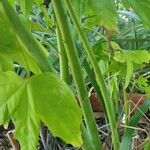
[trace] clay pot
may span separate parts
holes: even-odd
[[[102,112],[103,110],[101,105],[98,99],[98,97],[96,93],[91,93],[90,98],[90,102],[94,113],[95,112]]]
[[[146,99],[146,95],[142,94],[134,93],[129,93],[128,95],[128,99],[131,100],[131,106],[130,110],[133,112],[134,112],[138,109],[136,108],[143,104]],[[91,107],[92,105],[93,112],[103,112],[103,110],[101,104],[100,104],[96,93],[91,93],[90,97]]]

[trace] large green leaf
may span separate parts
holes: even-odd
[[[94,16],[89,18],[92,19],[90,20],[94,22],[94,23],[102,25],[109,29],[117,29],[117,25],[116,23],[117,17],[116,8],[114,0],[87,0],[87,12],[90,16]]]
[[[38,140],[38,134],[40,126],[40,120],[46,124],[53,134],[53,135],[61,138],[68,143],[70,143],[75,146],[81,146],[82,142],[80,132],[80,126],[82,119],[81,111],[76,101],[74,96],[66,84],[61,80],[57,77],[50,73],[46,73],[34,76],[26,79],[22,79],[13,72],[9,72],[1,73],[0,76],[0,124],[3,124],[12,118],[15,124],[16,129],[14,134],[19,141],[21,145],[22,150],[35,150]]]
[[[13,69],[13,65],[12,64],[7,57],[0,54],[0,64],[2,68],[1,67],[2,71],[14,70]]]

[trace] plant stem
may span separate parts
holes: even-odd
[[[89,142],[91,142],[90,137],[88,133],[86,128],[85,127],[83,123],[82,123],[81,128],[83,143],[83,150],[92,150],[93,148],[91,143]]]
[[[2,5],[7,16],[14,30],[25,46],[26,48],[33,57],[38,65],[39,65],[42,71],[51,71],[55,72],[55,71],[48,57],[49,54],[48,53],[44,48],[32,35],[27,29],[23,23],[20,19],[18,15],[16,14],[14,10],[11,6],[7,0],[1,0]]]
[[[67,20],[65,10],[64,10],[62,2],[57,0],[52,0],[52,3],[57,21],[61,34],[62,38],[65,48],[70,65],[71,70],[73,75],[74,80],[77,90],[80,103],[83,113],[84,118],[88,133],[90,137],[90,143],[92,143],[92,150],[99,150],[101,149],[101,145],[95,121],[93,115],[92,109],[90,105],[90,101],[89,100],[88,95],[85,84],[83,78],[78,56],[76,50],[75,45],[72,38]]]
[[[16,139],[14,138],[13,131],[9,131],[7,134],[7,136],[12,146],[13,150],[20,150],[20,146]]]
[[[130,100],[128,98],[127,93],[124,85],[123,87],[123,92],[124,106],[125,120],[125,125],[129,125],[130,119]]]
[[[111,105],[110,98],[109,98],[105,83],[101,72],[96,60],[96,59],[92,50],[90,46],[86,37],[82,31],[82,30],[76,17],[73,10],[69,0],[64,0],[65,4],[66,7],[72,20],[75,27],[78,33],[80,39],[85,49],[93,67],[96,77],[96,79],[101,90],[105,105],[107,114],[109,120],[110,126],[112,133],[112,140],[114,148],[114,150],[118,150],[119,148],[119,137],[116,125],[116,119],[114,118],[113,109]]]
[[[102,106],[104,112],[106,112],[105,109],[105,107],[102,95],[99,87],[95,78],[95,73],[94,72],[88,63],[86,59],[85,57],[82,63],[83,66],[92,84],[95,90],[100,101],[100,103]],[[81,46],[79,46],[77,47],[78,51],[78,55],[81,56],[82,54],[83,48],[82,50]]]
[[[69,71],[68,60],[65,49],[64,44],[63,44],[59,28],[57,25],[57,31],[56,29],[57,37],[58,51],[59,55],[60,67],[60,73],[61,79],[63,79],[69,86],[69,80],[70,82],[69,77]]]

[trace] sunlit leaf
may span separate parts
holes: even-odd
[[[82,143],[80,130],[80,126],[82,119],[81,111],[74,96],[66,84],[61,80],[57,77],[50,73],[46,73],[35,76],[25,79],[21,78],[12,72],[6,72],[4,73],[0,73],[0,124],[4,124],[10,119],[14,120],[15,128],[15,136],[19,141],[21,145],[21,150],[35,150],[38,141],[38,137],[40,125],[40,120],[46,124],[51,131],[53,135],[61,138],[68,143],[70,143],[75,146],[81,146]]]
[[[150,59],[150,53],[148,51],[144,50],[138,50],[134,51],[131,55],[131,59],[134,63],[141,64],[144,62],[147,63],[149,63]]]
[[[0,64],[3,72],[4,71],[13,70],[13,64],[9,61],[8,57],[4,56],[5,55],[0,54]]]

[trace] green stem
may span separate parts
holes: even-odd
[[[48,53],[44,48],[32,35],[28,30],[20,19],[18,15],[15,12],[13,8],[12,8],[7,0],[1,0],[3,7],[8,18],[14,30],[18,36],[29,52],[32,55],[36,62],[40,67],[42,71],[51,71],[55,72],[55,71],[48,57],[49,54]]]
[[[119,137],[116,125],[116,119],[114,118],[113,109],[111,105],[110,98],[109,98],[105,83],[101,72],[96,60],[96,59],[92,50],[90,46],[86,37],[82,31],[82,30],[78,21],[75,15],[69,0],[64,0],[65,4],[71,18],[80,38],[84,48],[86,48],[85,49],[93,67],[96,77],[96,79],[101,90],[105,105],[107,114],[109,120],[110,126],[112,133],[112,140],[114,148],[114,150],[118,150],[119,148]]]
[[[130,120],[130,101],[129,101],[125,87],[124,85],[123,87],[123,92],[124,106],[125,120],[125,125],[127,125],[128,127]]]
[[[81,128],[83,143],[83,150],[92,150],[93,148],[91,142],[90,137],[88,133],[86,128],[85,127],[83,123],[82,123]]]
[[[82,63],[83,66],[92,84],[95,90],[100,101],[100,103],[102,106],[104,112],[106,112],[105,109],[105,107],[102,95],[99,87],[95,78],[95,73],[94,72],[88,63],[86,59],[85,57]],[[83,48],[82,50],[81,46],[77,46],[78,51],[78,55],[81,56],[82,54]]]
[[[69,77],[69,71],[68,60],[64,45],[62,41],[62,40],[59,28],[57,26],[56,34],[57,32],[57,37],[58,51],[59,55],[60,67],[60,73],[61,79],[63,79],[69,86],[69,80],[70,82]]]
[[[92,150],[99,150],[101,149],[101,145],[95,121],[93,115],[92,109],[90,105],[90,101],[89,100],[88,95],[85,84],[83,78],[78,56],[76,50],[75,45],[70,32],[69,26],[67,21],[66,14],[61,1],[56,0],[52,0],[52,3],[57,21],[62,37],[67,55],[70,65],[71,70],[73,75],[74,80],[77,90],[79,98],[79,99],[83,113],[84,118],[88,133],[90,137],[90,143],[92,143]]]

